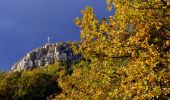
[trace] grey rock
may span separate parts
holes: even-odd
[[[45,46],[38,48],[34,50],[33,50],[27,54],[18,62],[12,66],[11,71],[17,71],[31,69],[42,66],[47,66],[47,65],[55,63],[57,61],[64,61],[68,60],[72,62],[73,62],[79,59],[80,57],[80,55],[75,55],[72,50],[70,46],[70,43],[57,43],[53,44],[46,44]]]

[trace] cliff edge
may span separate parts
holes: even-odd
[[[61,43],[47,44],[42,47],[38,48],[33,50],[27,54],[18,62],[12,66],[11,70],[13,71],[17,71],[31,69],[41,66],[45,66],[51,64],[52,64],[56,61],[67,60],[72,62],[78,60],[80,57],[80,55],[76,55],[74,54],[72,48],[71,50],[71,45],[72,44],[64,42],[66,43]]]

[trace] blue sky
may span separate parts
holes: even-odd
[[[73,22],[73,21],[77,16],[81,16],[80,10],[84,9],[87,5],[94,7],[95,11],[95,12],[99,18],[102,18],[106,16],[108,16],[113,13],[112,12],[108,12],[106,8],[105,0],[0,0],[0,70],[9,70],[13,64],[20,60],[24,55],[35,48],[39,47],[45,44],[48,36],[50,36],[52,42],[71,41],[78,41],[79,39],[79,34],[80,30]]]

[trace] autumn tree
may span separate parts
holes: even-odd
[[[78,98],[85,97],[93,99],[157,99],[169,99],[170,91],[170,24],[170,3],[165,0],[105,0],[108,6],[108,10],[116,9],[115,13],[108,18],[104,18],[101,21],[95,16],[93,7],[86,7],[86,9],[82,11],[83,16],[80,18],[76,18],[75,22],[81,29],[80,38],[81,36],[81,42],[78,48],[77,52],[81,52],[86,59],[85,63],[79,63],[75,69],[72,75],[64,78],[64,80],[61,79],[60,85],[64,87],[64,93],[66,94],[62,94],[57,98],[61,98],[64,96],[68,98]],[[63,84],[61,83],[66,82]]]

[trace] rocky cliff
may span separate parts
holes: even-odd
[[[42,47],[35,49],[27,54],[18,62],[12,66],[11,70],[14,71],[18,71],[26,69],[32,69],[36,67],[43,66],[45,66],[49,64],[53,64],[56,61],[65,60],[74,61],[79,59],[80,57],[80,55],[75,55],[72,50],[70,46],[71,46],[70,43],[57,43],[53,44],[48,44]]]

